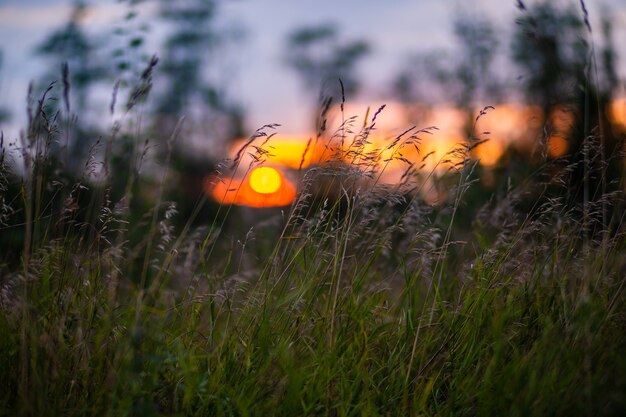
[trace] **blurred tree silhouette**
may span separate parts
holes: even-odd
[[[459,88],[460,92],[456,103],[462,108],[471,109],[477,104],[482,106],[488,100],[500,101],[501,85],[498,81],[498,75],[494,70],[493,63],[498,46],[497,31],[491,22],[484,18],[471,18],[467,16],[459,16],[454,24],[454,31],[458,44],[465,46],[460,49],[460,55],[458,65],[454,69],[456,78],[460,84]]]
[[[549,143],[557,135],[569,145],[566,155],[549,163],[544,177],[536,176],[537,194],[529,193],[526,203],[529,210],[536,205],[536,196],[562,197],[568,208],[575,208],[589,224],[607,221],[609,208],[602,198],[606,193],[624,186],[617,181],[622,178],[624,129],[613,126],[607,111],[621,82],[615,69],[617,57],[612,36],[612,22],[608,15],[604,17],[601,28],[602,39],[598,46],[593,45],[588,12],[583,2],[567,7],[548,1],[534,2],[531,8],[521,0],[517,4],[521,14],[510,42],[510,61],[496,63],[498,45],[503,43],[491,22],[482,18],[459,17],[455,22],[454,31],[459,47],[455,55],[431,52],[414,58],[396,79],[394,87],[397,96],[414,109],[413,116],[419,124],[425,104],[440,102],[455,102],[457,106],[471,113],[487,105],[494,105],[521,97],[526,104],[542,108],[545,119],[542,137],[538,137],[542,158],[510,146],[503,159],[507,163],[494,167],[491,184],[497,189],[506,190],[510,183],[516,184],[546,162],[546,158],[559,156],[549,154]],[[491,194],[476,186],[468,200],[480,204]],[[516,81],[504,77],[510,64],[520,75]],[[468,133],[473,121],[473,117],[468,119]],[[564,119],[570,127],[563,129]],[[564,186],[560,185],[561,177],[565,179]],[[593,211],[595,220],[589,216]]]
[[[171,128],[176,123],[176,119],[184,114],[189,120],[188,124],[194,121],[213,121],[211,134],[217,133],[227,139],[243,135],[243,115],[240,107],[228,100],[222,87],[215,82],[211,82],[206,75],[210,70],[211,59],[217,59],[216,54],[225,37],[216,28],[215,21],[218,5],[215,0],[181,0],[174,2],[167,0],[161,0],[161,14],[172,30],[165,40],[161,71],[166,87],[157,104],[157,113],[168,121]]]
[[[352,96],[358,92],[359,82],[355,71],[357,62],[365,57],[370,50],[369,46],[365,41],[359,40],[347,42],[341,42],[336,27],[330,23],[320,25],[300,28],[291,33],[288,39],[286,47],[286,56],[287,62],[298,74],[301,78],[305,87],[309,93],[315,94],[316,91],[320,91],[320,99],[327,95],[324,91],[324,83],[329,82],[339,87],[338,79],[342,79],[346,95]]]
[[[120,88],[126,88],[133,84],[140,76],[145,67],[149,62],[151,58],[151,54],[146,51],[146,35],[151,31],[151,24],[140,19],[138,7],[144,0],[117,0],[121,3],[126,3],[127,11],[123,19],[115,24],[112,34],[113,44],[112,56],[115,69],[116,77],[120,83]]]
[[[90,108],[89,93],[95,83],[105,78],[108,73],[105,65],[99,61],[95,53],[95,45],[80,25],[87,10],[87,6],[81,1],[76,1],[74,5],[68,22],[62,27],[54,32],[37,48],[36,52],[51,61],[48,73],[44,75],[44,83],[38,87],[43,92],[52,82],[56,83],[54,92],[62,90],[67,112],[61,114],[72,125],[73,129],[67,131],[63,143],[52,144],[52,156],[58,158],[62,165],[58,167],[63,169],[65,173],[73,176],[80,175],[89,151],[99,136],[97,128],[88,124],[87,117]],[[50,110],[55,106],[60,106],[60,101],[50,100],[47,104]],[[80,114],[81,118],[73,118],[71,113]]]
[[[607,111],[619,81],[615,67],[615,52],[612,40],[612,23],[606,16],[602,27],[604,37],[603,48],[598,54],[591,38],[592,29],[584,2],[580,4],[581,8],[559,7],[553,3],[545,1],[529,7],[522,1],[518,1],[518,7],[522,13],[512,44],[512,58],[524,74],[522,87],[529,103],[540,106],[547,116],[545,129],[548,141],[559,126],[553,115],[557,106],[573,116],[572,131],[565,137],[569,148],[564,163],[568,164],[572,171],[568,176],[568,187],[567,194],[571,203],[582,203],[586,217],[588,213],[588,203],[598,200],[607,192],[618,188],[617,179],[621,178],[623,139],[615,135]],[[598,55],[601,59],[602,65],[598,65]],[[602,216],[607,216],[603,207]]]
[[[504,86],[493,64],[500,44],[495,26],[487,19],[483,17],[478,18],[460,14],[454,21],[453,28],[457,46],[454,55],[440,52],[429,52],[414,56],[397,77],[393,86],[394,93],[410,108],[420,104],[433,104],[439,102],[451,102],[468,114],[468,131],[471,126],[475,109],[489,103],[499,102],[503,94]],[[422,107],[412,108],[412,118],[419,120],[423,111]]]
[[[406,62],[393,82],[392,89],[393,94],[401,100],[406,105],[410,107],[416,103],[429,104],[448,100],[450,79],[453,73],[449,70],[451,63],[450,57],[440,51],[430,51],[423,53],[415,54]]]
[[[5,121],[9,120],[10,116],[9,112],[4,108],[0,106],[0,123],[4,121]],[[0,91],[3,91],[1,90],[2,82],[1,84],[2,78],[2,73],[1,73],[4,63],[4,54],[2,50],[0,48]],[[1,148],[0,151],[1,153]]]
[[[162,16],[173,28],[164,44],[163,63],[160,70],[165,77],[167,85],[165,92],[158,105],[158,113],[179,115],[189,106],[194,104],[216,106],[218,97],[216,89],[205,80],[203,70],[210,52],[214,47],[218,37],[213,28],[213,21],[216,6],[213,0],[193,0],[174,2],[165,0],[161,2]]]
[[[58,80],[63,63],[68,63],[70,74],[71,94],[76,103],[76,107],[83,110],[87,108],[89,90],[95,82],[103,78],[106,74],[105,67],[97,59],[94,53],[94,44],[81,27],[81,22],[87,10],[87,6],[81,1],[75,2],[69,21],[61,28],[52,33],[39,47],[37,52],[52,61],[52,65],[49,66],[50,70],[46,77],[49,80]]]
[[[558,9],[552,3],[544,2],[529,8],[521,3],[522,17],[518,20],[517,30],[513,37],[512,50],[512,58],[523,72],[524,88],[528,101],[539,104],[547,111],[550,106],[576,100],[586,81],[586,70],[590,58],[590,50],[583,22],[577,10],[572,8]]]
[[[174,179],[169,185],[166,197],[179,202],[180,219],[188,219],[196,207],[198,199],[204,194],[204,179],[216,165],[216,159],[221,157],[229,141],[245,135],[243,109],[228,97],[225,83],[216,81],[216,68],[225,44],[231,40],[232,33],[218,27],[217,19],[220,1],[216,0],[160,0],[161,15],[170,30],[165,39],[159,74],[163,89],[157,100],[155,126],[155,134],[163,144],[171,134],[181,117],[185,118],[181,133],[171,149],[169,157],[170,167],[175,172]],[[211,204],[203,206],[203,211],[197,213],[198,222],[215,216],[215,208]],[[165,158],[166,146],[161,146],[161,159]]]

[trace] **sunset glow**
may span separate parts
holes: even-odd
[[[609,107],[609,116],[611,120],[614,124],[619,125],[623,128],[626,128],[626,98],[621,98],[612,102]]]
[[[563,156],[567,151],[569,147],[568,141],[565,137],[558,135],[552,135],[548,138],[547,145],[547,149],[549,157],[557,158]]]
[[[519,149],[531,149],[539,131],[544,123],[544,115],[540,108],[533,106],[526,106],[519,104],[500,104],[489,109],[477,119],[475,126],[474,134],[478,139],[487,141],[472,150],[472,156],[480,161],[481,165],[489,167],[496,165],[507,147],[513,145]]]
[[[242,205],[260,208],[289,206],[295,199],[297,190],[295,184],[290,181],[280,174],[277,169],[266,167],[260,167],[253,171],[252,174],[241,179],[231,178],[225,178],[221,181],[207,180],[205,187],[216,202],[227,205]],[[254,177],[251,175],[257,172]]]
[[[369,132],[366,138],[350,136],[344,145],[343,161],[357,167],[366,172],[375,171],[374,179],[377,183],[394,184],[407,180],[405,173],[410,169],[426,172],[441,171],[449,168],[461,159],[453,152],[463,140],[462,132],[465,119],[464,113],[450,106],[440,106],[430,109],[424,109],[420,126],[436,126],[436,129],[413,130],[399,137],[409,126],[407,107],[397,102],[386,106],[376,117],[374,130]],[[364,125],[371,126],[373,117],[380,107],[370,107],[369,111],[361,105],[361,116],[358,112],[353,124],[360,127]],[[369,119],[364,123],[363,118],[367,114]],[[416,121],[413,125],[418,126]]]
[[[575,111],[564,105],[554,106],[546,117],[539,107],[519,104],[502,104],[489,108],[474,121],[473,134],[466,132],[471,122],[464,111],[448,105],[418,108],[419,121],[414,121],[413,125],[436,127],[420,130],[415,129],[398,140],[398,136],[405,131],[399,127],[409,125],[409,111],[401,104],[393,102],[376,115],[374,127],[371,131],[373,115],[381,108],[346,104],[345,115],[332,113],[333,138],[316,138],[314,133],[278,135],[258,138],[251,143],[244,139],[234,142],[229,153],[230,159],[240,158],[236,168],[227,179],[207,189],[216,201],[226,204],[235,204],[256,207],[286,206],[294,202],[297,185],[286,177],[288,173],[318,165],[342,162],[369,174],[367,178],[378,184],[398,184],[408,181],[420,181],[415,175],[406,176],[408,170],[425,173],[442,172],[460,162],[463,156],[461,145],[470,137],[484,142],[472,149],[470,155],[486,168],[496,167],[508,146],[514,146],[523,152],[530,152],[546,128],[549,135],[546,142],[548,156],[555,158],[565,155],[569,147],[569,137],[573,132],[577,116]],[[610,106],[610,118],[617,123],[626,123],[626,100],[621,99]],[[364,127],[368,128],[364,136],[361,132]],[[250,166],[264,164],[251,170]],[[346,114],[357,114],[353,118]]]
[[[277,192],[281,186],[282,182],[280,173],[276,169],[269,167],[258,167],[252,171],[249,178],[249,182],[252,189],[258,193],[263,194],[271,194]]]
[[[503,142],[499,140],[495,139],[489,139],[478,146],[472,150],[472,156],[477,159],[478,159],[480,164],[484,166],[489,167],[495,166],[504,152],[505,146]]]
[[[264,138],[259,138],[249,145],[244,151],[241,166],[248,166],[254,159],[252,155],[254,155],[267,163],[288,167],[292,169],[306,168],[320,162],[324,157],[324,146],[315,140],[315,135],[301,134],[289,134],[287,135],[279,134],[268,139]],[[244,147],[248,141],[247,139],[238,139],[232,146],[229,153],[231,158],[235,156]]]

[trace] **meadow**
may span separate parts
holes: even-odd
[[[123,108],[122,115],[93,144],[77,175],[67,174],[67,144],[76,133],[82,109],[72,107],[70,68],[45,93],[29,93],[28,122],[19,141],[10,146],[3,136],[0,169],[0,416],[183,416],[219,416],[584,415],[624,415],[626,409],[626,241],[623,135],[617,151],[606,152],[604,119],[589,116],[604,111],[588,90],[577,126],[583,133],[565,156],[551,157],[545,136],[538,144],[532,160],[523,158],[523,169],[511,173],[520,156],[509,155],[501,167],[485,168],[474,157],[475,150],[488,144],[475,131],[426,169],[406,161],[401,150],[381,158],[382,149],[419,148],[430,127],[404,129],[383,148],[368,148],[384,109],[372,109],[361,126],[346,113],[336,131],[321,131],[309,141],[327,145],[329,158],[294,171],[299,181],[293,204],[262,208],[218,203],[202,185],[185,201],[172,198],[172,172],[186,119],[179,118],[161,139],[144,121],[157,61],[151,60],[126,96],[113,92],[110,109]],[[222,169],[253,171],[270,157],[263,146],[281,127],[267,124],[242,143],[234,157],[217,165],[212,181],[219,182]],[[400,180],[392,184],[380,182],[381,173],[391,161],[405,167]],[[434,203],[419,189],[426,183],[445,193]],[[492,110],[487,106],[473,115],[475,124]],[[484,186],[485,174],[497,177],[496,186]],[[342,110],[349,99],[343,96],[334,105]]]

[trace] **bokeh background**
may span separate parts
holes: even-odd
[[[463,47],[455,35],[454,22],[464,17],[489,22],[499,42],[495,52],[501,78],[512,84],[518,84],[525,74],[510,64],[510,41],[516,27],[515,20],[521,16],[515,1],[484,0],[474,1],[398,0],[391,4],[384,2],[364,2],[355,0],[302,2],[287,1],[233,0],[215,2],[215,15],[210,21],[211,28],[222,38],[220,47],[199,48],[204,72],[219,81],[220,87],[243,111],[246,129],[250,131],[266,123],[281,123],[285,132],[303,132],[311,129],[311,114],[317,105],[313,91],[321,86],[307,86],[287,63],[288,37],[295,31],[305,27],[332,25],[336,30],[338,44],[364,40],[369,46],[369,53],[360,58],[354,69],[362,87],[350,99],[373,103],[395,99],[393,84],[415,57],[433,53],[455,57]],[[41,80],[42,73],[57,70],[51,60],[39,51],[47,39],[70,20],[75,3],[64,0],[3,0],[0,4],[0,44],[3,60],[0,76],[3,109],[11,117],[3,121],[3,129],[8,136],[15,135],[25,118],[23,109],[28,82]],[[79,21],[81,29],[93,42],[95,56],[102,61],[112,60],[112,45],[124,42],[113,33],[120,28],[138,32],[145,42],[140,48],[143,55],[158,54],[163,60],[166,40],[172,30],[171,25],[160,13],[167,3],[153,0],[140,1],[94,0],[83,2],[87,8]],[[615,48],[620,53],[626,43],[626,4],[619,0],[594,0],[587,2],[594,41],[602,45],[601,22],[607,16],[612,19]],[[104,109],[108,103],[112,81],[118,75],[111,71],[106,81],[101,82],[92,98]],[[556,6],[578,7],[578,1],[551,1]],[[626,72],[626,62],[621,58],[616,65],[622,75]],[[131,21],[125,20],[129,12],[138,13]]]
[[[190,213],[200,195],[211,196],[215,203],[260,207],[287,206],[294,200],[302,178],[300,170],[333,162],[359,169],[378,183],[396,185],[411,177],[409,189],[417,184],[425,201],[432,205],[449,199],[448,185],[435,183],[464,158],[454,149],[462,143],[472,148],[469,156],[480,163],[481,197],[473,204],[477,207],[491,194],[523,179],[540,165],[563,158],[564,165],[551,171],[555,177],[567,170],[562,167],[594,157],[583,151],[588,137],[600,138],[599,169],[615,179],[622,170],[626,116],[623,47],[626,43],[626,5],[617,0],[575,1],[400,1],[392,3],[345,1],[291,2],[285,1],[219,0],[103,0],[95,1],[5,1],[0,7],[0,93],[0,123],[17,172],[20,168],[20,140],[36,102],[41,96],[50,115],[65,102],[68,133],[51,144],[57,177],[82,178],[86,166],[107,156],[99,147],[100,138],[114,136],[112,168],[124,173],[132,169],[134,154],[147,157],[143,174],[155,179],[163,168],[168,168],[167,197],[180,202],[183,213]],[[567,188],[572,202],[589,198],[576,191],[584,171],[574,171]],[[251,167],[260,161],[273,168],[254,185],[251,181]],[[350,157],[359,130],[376,119],[376,126]],[[393,138],[413,125],[416,139],[401,143]],[[103,181],[105,163],[90,171],[91,181]],[[140,187],[147,203],[151,198],[150,184]],[[247,140],[276,133],[270,142]],[[237,163],[220,164],[226,158]],[[176,130],[175,144],[169,137]]]

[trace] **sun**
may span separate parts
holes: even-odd
[[[258,193],[263,194],[272,194],[279,190],[282,184],[282,179],[280,174],[276,169],[269,167],[257,167],[250,173],[249,183],[252,189]]]

